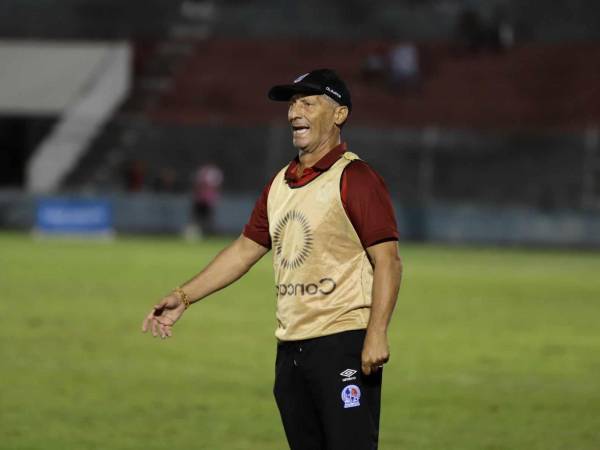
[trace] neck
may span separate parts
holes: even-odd
[[[315,164],[332,149],[341,143],[341,137],[339,133],[336,134],[322,143],[314,150],[309,152],[307,151],[299,150],[299,156],[300,168],[312,167]]]

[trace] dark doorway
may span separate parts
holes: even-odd
[[[49,133],[57,118],[44,117],[0,116],[0,187],[11,187],[20,188],[24,187],[25,182],[27,161],[32,153],[45,136]]]

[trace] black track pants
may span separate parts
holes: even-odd
[[[382,370],[367,377],[361,373],[361,354],[365,331],[357,330],[301,341],[279,342],[277,351],[274,393],[291,450],[377,450],[378,440]]]

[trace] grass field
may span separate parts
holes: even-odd
[[[266,257],[243,280],[190,309],[177,326],[172,340],[160,341],[140,333],[141,320],[156,299],[200,268],[227,241],[219,240],[195,244],[169,239],[120,239],[112,243],[53,241],[34,242],[26,235],[0,234],[0,275],[2,322],[0,329],[0,449],[134,449],[281,450],[287,448],[272,395],[275,320],[270,257]],[[385,370],[380,450],[600,450],[600,253],[402,245],[405,277],[391,331],[392,358]]]

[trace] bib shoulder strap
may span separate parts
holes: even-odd
[[[346,151],[342,156],[343,156],[343,158],[349,161],[352,161],[360,159],[360,157],[354,153]]]

